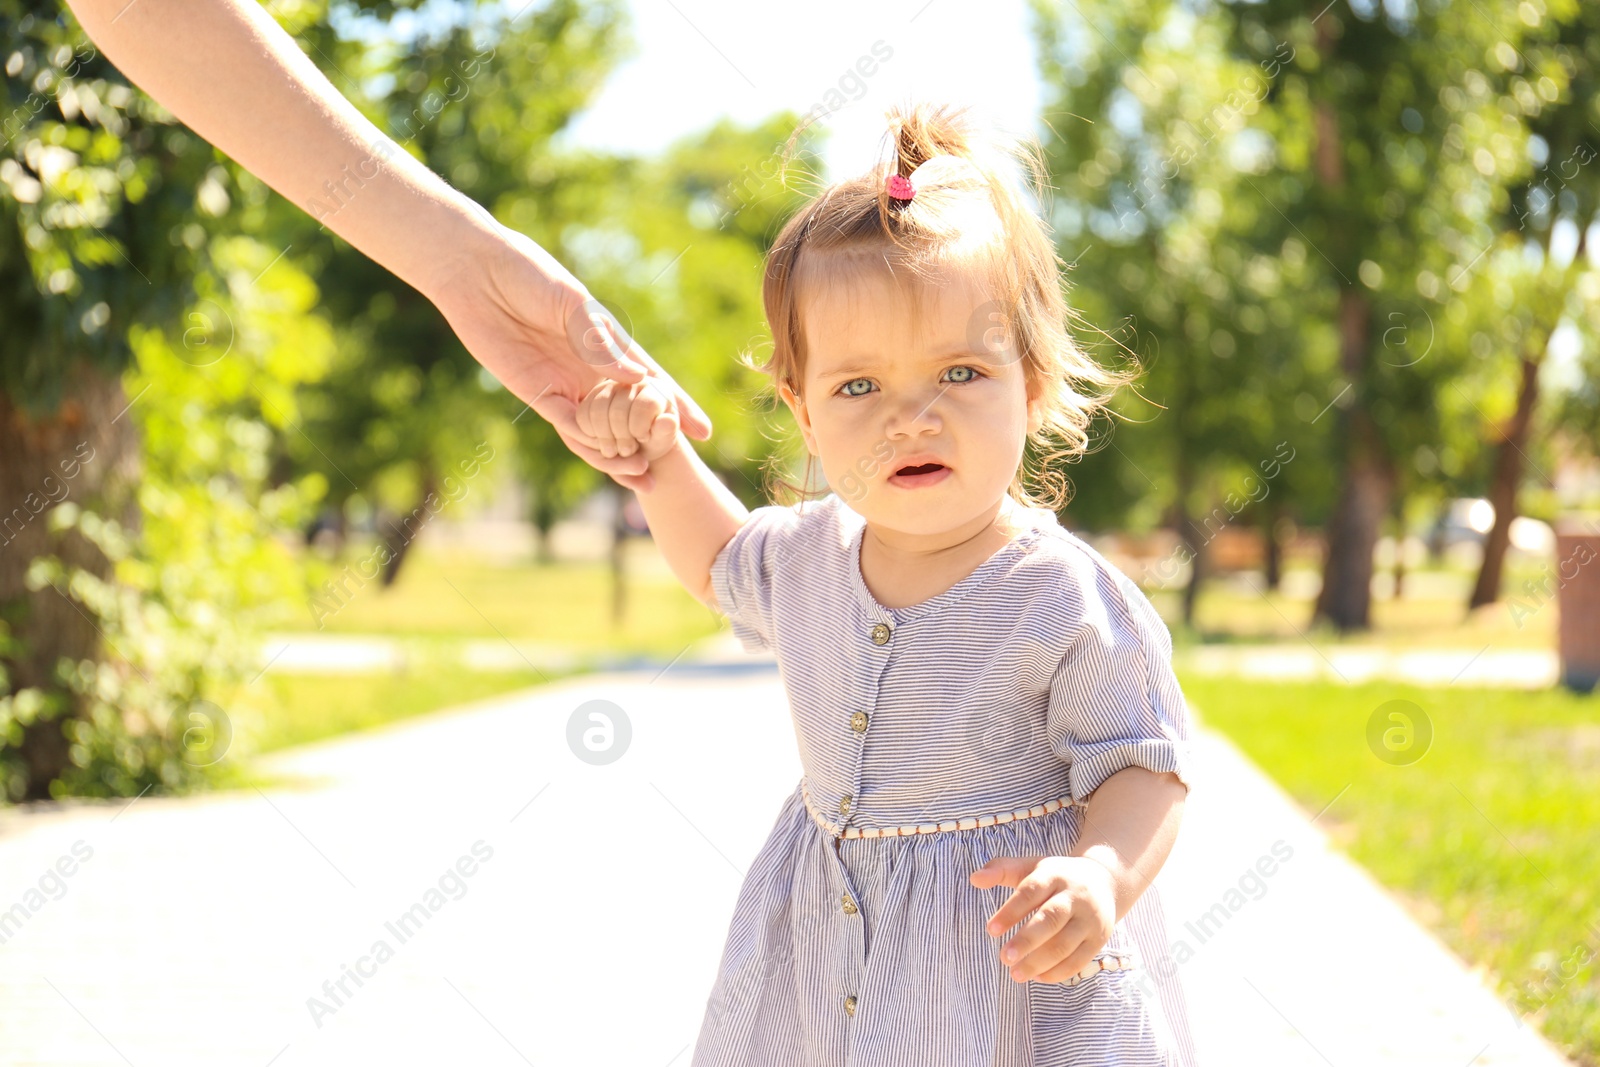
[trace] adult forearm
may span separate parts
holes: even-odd
[[[706,466],[680,432],[676,448],[649,465],[655,484],[651,490],[637,492],[655,543],[683,586],[702,603],[718,608],[710,583],[711,563],[748,517],[748,510]]]
[[[1110,868],[1116,883],[1117,921],[1124,917],[1163,866],[1177,836],[1188,791],[1172,773],[1156,774],[1142,767],[1130,766],[1105,779],[1090,797],[1082,829],[1071,855],[1089,857]]]
[[[495,241],[496,223],[373,126],[329,81],[286,32],[253,0],[67,0],[92,41],[123,74],[201,136],[364,253],[428,296],[470,260],[475,249]]]

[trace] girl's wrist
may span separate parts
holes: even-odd
[[[690,450],[681,428],[675,433],[671,443],[660,453],[648,458],[648,470],[659,479],[662,473],[672,467],[687,465],[689,458],[687,454]]]

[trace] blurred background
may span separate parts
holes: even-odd
[[[1183,687],[1201,715],[1310,812],[1350,789],[1317,825],[1576,1063],[1600,1064],[1600,848],[1600,458],[1600,7],[1575,0],[1091,0],[973,5],[931,0],[856,8],[661,2],[276,0],[267,7],[332,82],[405,149],[563,261],[705,408],[717,430],[699,454],[751,508],[799,455],[788,414],[734,357],[767,345],[759,300],[760,259],[781,224],[818,182],[857,172],[874,158],[884,108],[913,94],[953,100],[1042,145],[1055,189],[1042,205],[1069,273],[1078,340],[1102,360],[1144,369],[1069,475],[1076,493],[1059,518],[1140,584],[1170,623]],[[317,224],[328,205],[290,205],[129,86],[58,4],[0,0],[3,147],[0,151],[0,799],[15,806],[241,789],[270,780],[254,757],[592,671],[667,669],[692,649],[727,648],[722,622],[675,585],[628,494],[566,453],[554,432],[477,366],[428,302]],[[805,115],[819,115],[785,174],[776,163]]]

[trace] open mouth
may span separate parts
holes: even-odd
[[[915,464],[907,464],[897,469],[888,479],[888,484],[897,488],[911,490],[936,486],[951,476],[951,469],[944,464],[934,461]]]

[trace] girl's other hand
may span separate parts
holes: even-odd
[[[1012,941],[1000,948],[1000,957],[1015,981],[1063,982],[1085,968],[1109,940],[1116,920],[1116,881],[1110,869],[1095,860],[1080,856],[1056,857],[996,857],[969,875],[972,884],[982,889],[1005,885],[1016,890],[989,922],[987,931],[997,938],[1019,922],[1026,920]]]

